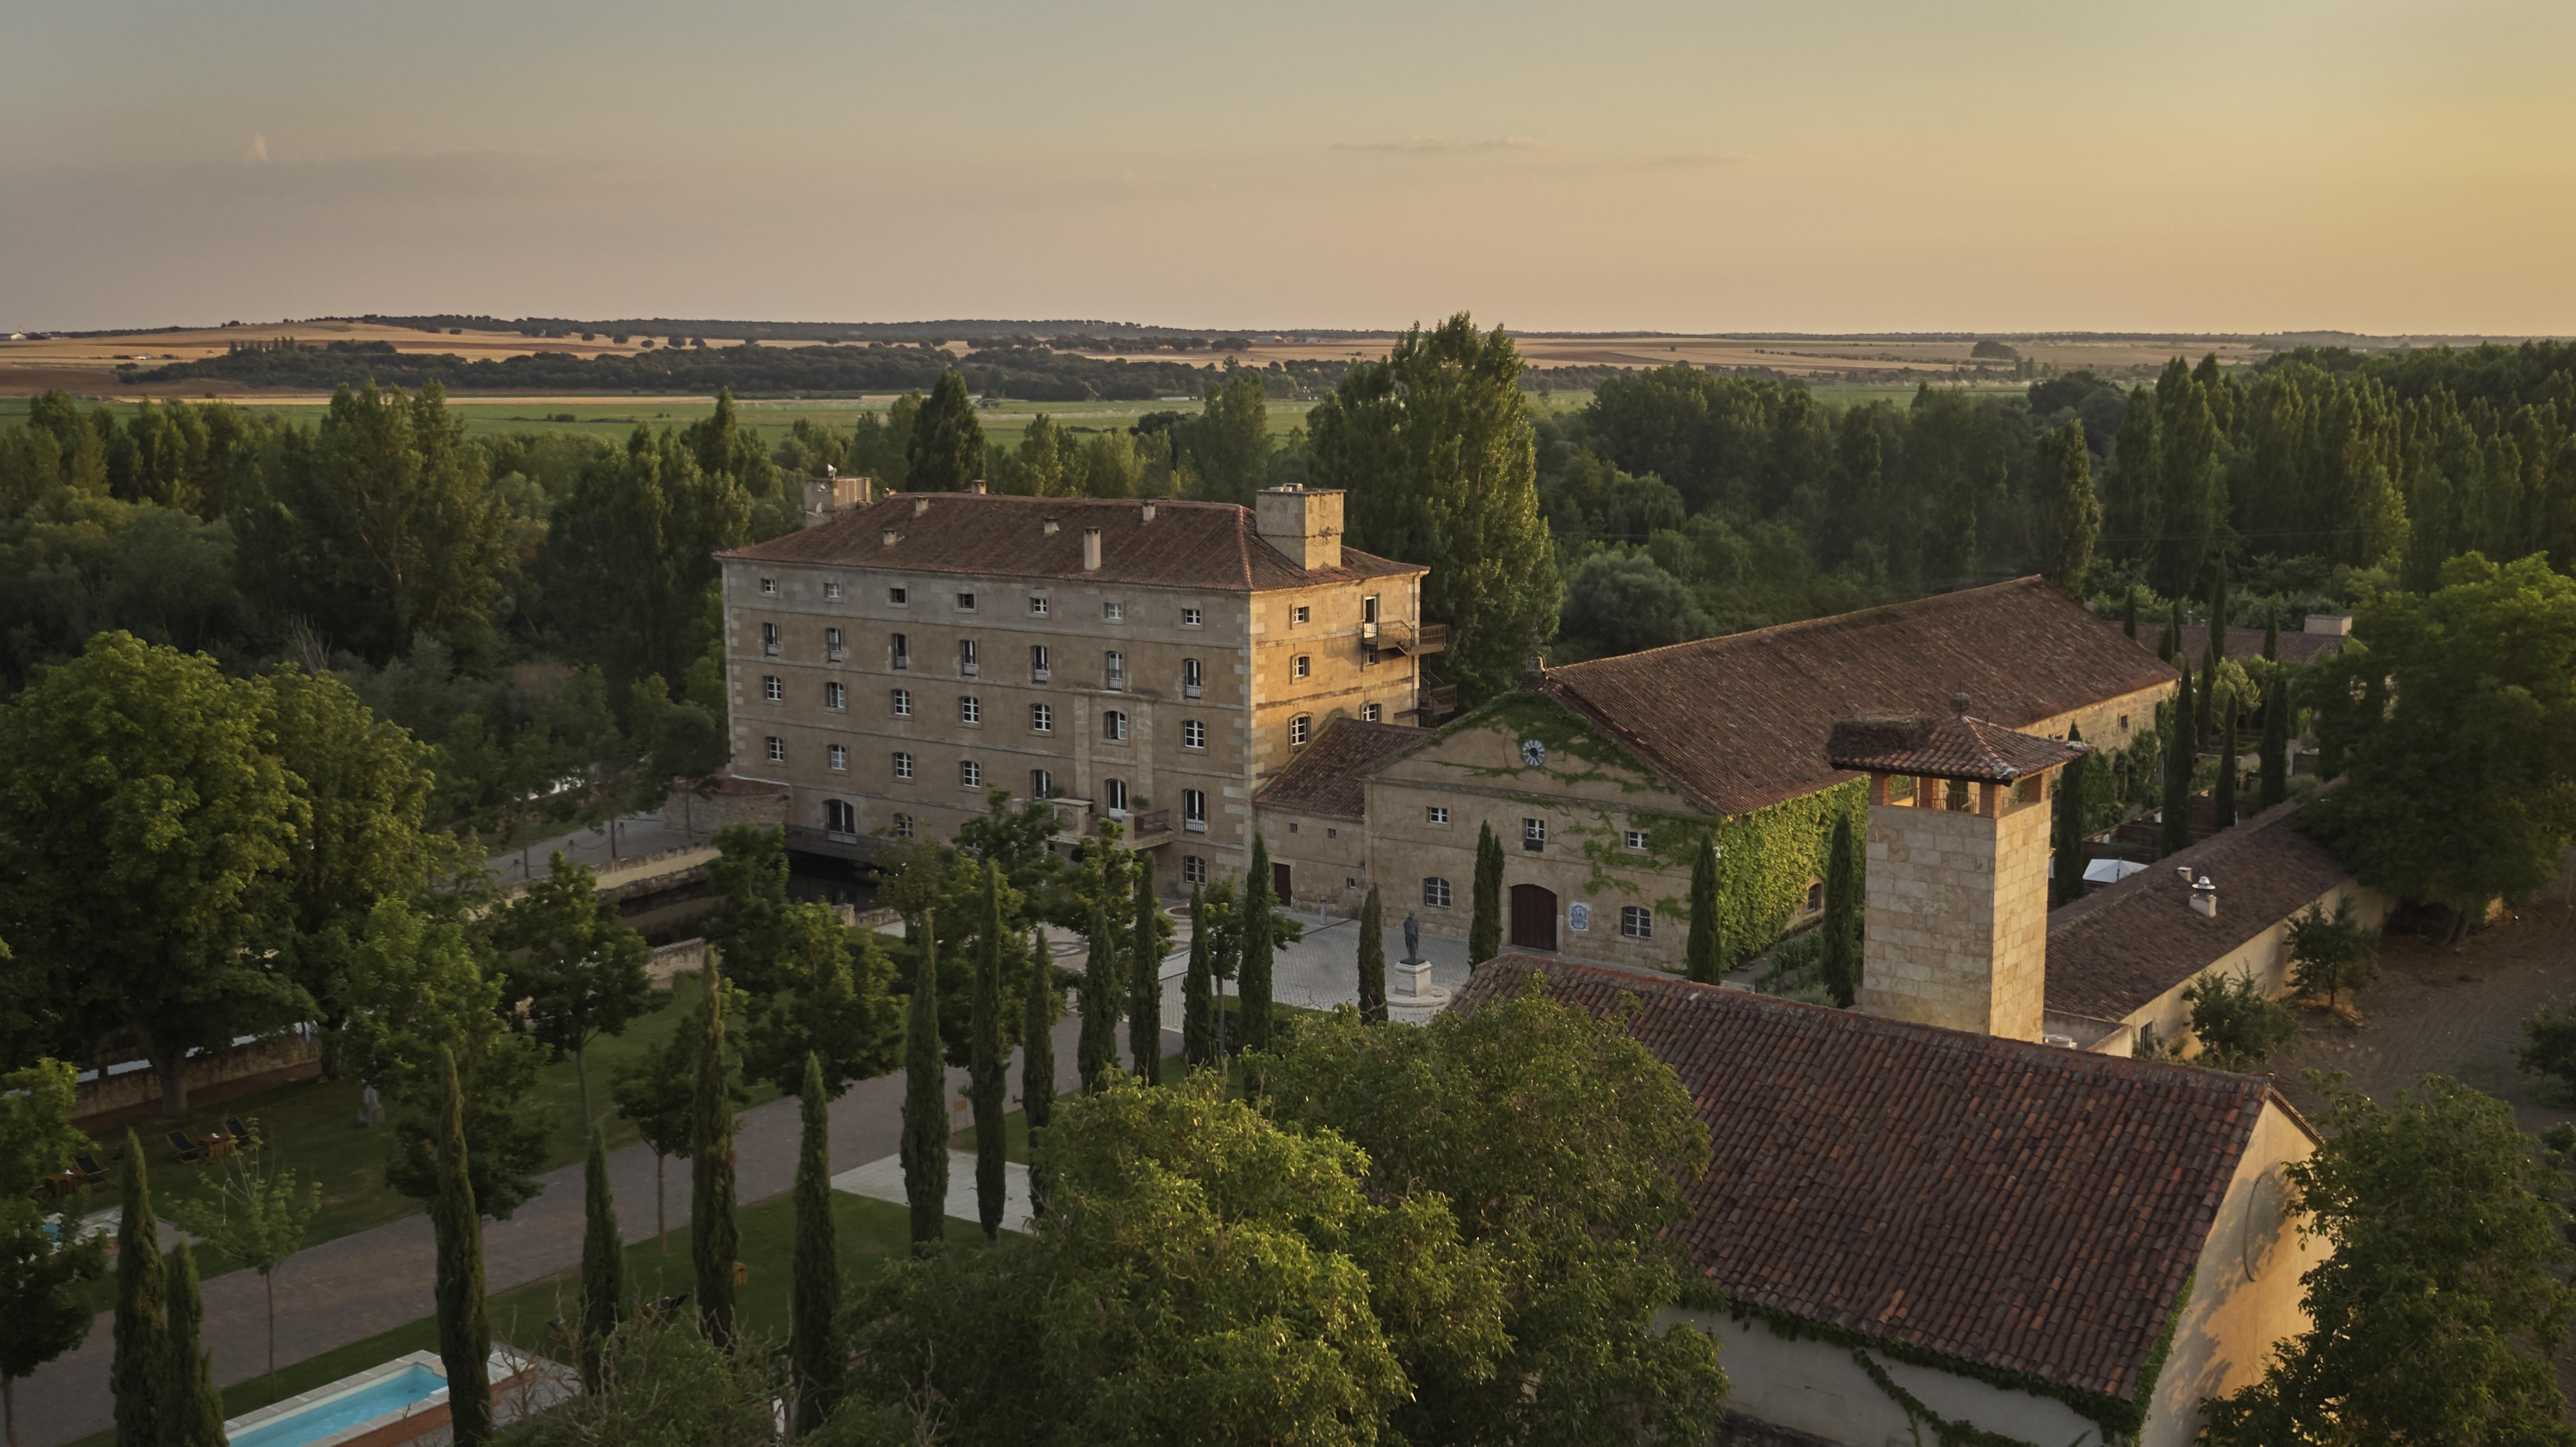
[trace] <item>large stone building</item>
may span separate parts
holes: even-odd
[[[1264,491],[1252,509],[1213,503],[910,492],[871,499],[864,484],[849,478],[812,500],[812,526],[721,555],[735,778],[785,786],[791,846],[861,858],[874,835],[947,838],[998,789],[1056,801],[1068,836],[1116,819],[1154,859],[1157,885],[1170,893],[1199,878],[1241,871],[1248,859],[1254,790],[1335,718],[1411,723],[1425,704],[1418,659],[1440,647],[1446,630],[1419,623],[1420,568],[1343,547],[1341,494],[1294,489]]]
[[[1490,825],[1505,848],[1505,937],[1513,946],[1614,963],[1680,968],[1692,851],[1716,829],[1728,936],[1738,950],[1761,948],[1822,906],[1823,851],[1836,815],[1860,807],[1858,774],[1829,763],[1825,740],[1837,719],[1874,707],[1947,714],[1959,693],[1982,720],[2029,735],[2062,739],[2073,726],[2098,749],[2122,750],[2148,729],[2179,678],[2174,669],[2041,579],[2034,578],[1543,671],[1525,687],[1435,730],[1406,737],[1347,727],[1324,733],[1257,796],[1271,854],[1286,867],[1298,902],[1349,910],[1374,878],[1394,918],[1411,909],[1432,935],[1466,935],[1478,831]]]

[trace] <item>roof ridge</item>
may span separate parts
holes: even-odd
[[[2243,819],[2118,880],[2048,912],[2047,929],[2052,933],[2146,890],[2160,878],[2159,872],[2169,867],[2187,867],[2205,863],[2257,840],[2263,833],[2291,822],[2308,801],[2291,799]]]
[[[1713,650],[1718,647],[1835,625],[1855,625],[1883,614],[1904,610],[1925,611],[1953,600],[2022,587],[2035,582],[2045,585],[2044,576],[2035,574],[1990,583],[1777,624],[1553,667],[1547,673],[1594,670],[1603,665],[1634,660],[1689,649]]]

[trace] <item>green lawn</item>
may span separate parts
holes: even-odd
[[[749,1282],[737,1293],[739,1320],[750,1338],[783,1341],[788,1331],[793,1243],[793,1198],[783,1195],[738,1212],[742,1261],[749,1271]],[[436,1350],[436,1319],[426,1318],[281,1368],[274,1382],[263,1375],[224,1390],[224,1413],[230,1418],[417,1350]],[[487,1314],[494,1339],[567,1363],[570,1349],[554,1338],[551,1323],[570,1316],[578,1288],[577,1271],[568,1272],[487,1298]],[[845,1274],[858,1279],[907,1250],[910,1222],[905,1207],[833,1192],[834,1217]],[[649,1239],[627,1249],[628,1290],[639,1298],[677,1296],[693,1291],[687,1232],[677,1229],[664,1244]],[[968,1249],[981,1244],[981,1232],[972,1222],[948,1221],[947,1241]],[[107,1447],[114,1435],[104,1432],[74,1443],[72,1447]]]
[[[187,1122],[192,1135],[212,1133],[228,1115],[246,1120],[273,1143],[277,1164],[322,1187],[322,1202],[306,1244],[310,1246],[413,1214],[424,1204],[390,1190],[382,1175],[391,1132],[357,1125],[359,1086],[354,1080],[299,1082],[192,1111]],[[597,1040],[588,1051],[593,1109],[606,1115],[611,1150],[636,1141],[636,1131],[610,1108],[607,1083],[621,1066],[659,1048],[684,1017],[696,976],[683,975],[672,992],[655,994],[655,1009],[621,1035]],[[527,1107],[549,1120],[545,1170],[578,1161],[587,1147],[573,1060],[545,1066]],[[173,1219],[179,1201],[206,1195],[229,1165],[221,1160],[182,1166],[165,1138],[170,1125],[156,1120],[138,1125],[159,1215]],[[87,1191],[70,1206],[78,1214],[117,1205],[121,1186],[114,1182]],[[200,1254],[200,1274],[209,1279],[239,1265],[211,1249]],[[123,1131],[108,1132],[105,1166],[122,1173]],[[776,1090],[757,1085],[751,1104],[776,1098]],[[104,1307],[113,1288],[103,1281],[94,1287]]]

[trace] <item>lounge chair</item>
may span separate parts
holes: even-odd
[[[183,1128],[173,1128],[165,1137],[176,1153],[179,1163],[195,1163],[206,1159],[209,1153],[208,1147],[191,1138]]]
[[[225,1128],[237,1148],[244,1149],[254,1148],[257,1143],[253,1129],[237,1117],[227,1117],[224,1122]]]
[[[75,1164],[83,1185],[104,1185],[109,1179],[109,1172],[99,1164],[95,1153],[83,1152],[74,1156]]]

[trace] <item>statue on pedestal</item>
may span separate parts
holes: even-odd
[[[1405,944],[1405,954],[1401,963],[1412,964],[1420,963],[1419,942],[1420,927],[1417,914],[1409,910],[1402,927]]]

